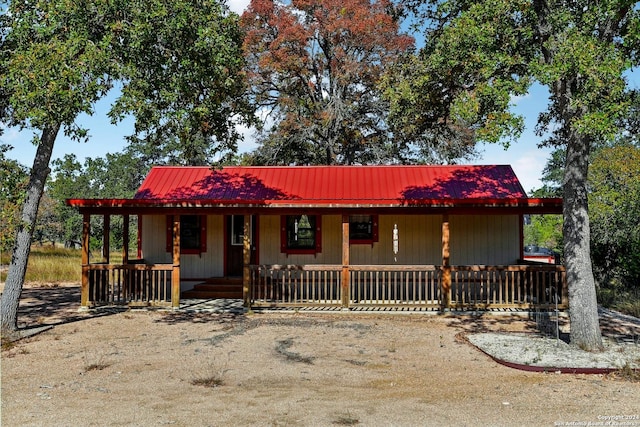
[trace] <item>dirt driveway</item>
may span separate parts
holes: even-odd
[[[460,334],[482,331],[527,331],[533,328],[531,322],[518,316],[461,317],[426,315],[370,315],[358,313],[305,314],[203,314],[138,310],[77,314],[79,296],[77,287],[25,289],[21,319],[29,326],[56,324],[52,329],[23,340],[2,351],[2,426],[220,426],[224,425],[307,426],[356,425],[370,426],[493,425],[640,425],[640,384],[622,380],[614,375],[580,375],[524,372],[499,365],[462,339]]]

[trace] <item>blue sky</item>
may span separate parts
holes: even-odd
[[[541,186],[540,177],[550,153],[550,149],[537,147],[541,139],[534,134],[534,128],[539,112],[545,109],[548,99],[547,90],[535,85],[528,95],[514,100],[514,110],[525,118],[525,130],[522,136],[506,150],[499,144],[482,144],[477,146],[482,156],[473,162],[477,164],[510,164],[529,195],[533,189]],[[86,157],[100,157],[106,154],[122,151],[125,145],[125,136],[130,135],[133,129],[133,120],[126,120],[116,125],[111,125],[106,114],[109,109],[112,98],[107,97],[96,104],[94,115],[79,117],[78,123],[90,130],[90,140],[86,143],[73,142],[61,132],[56,141],[52,158],[60,158],[67,154],[74,154],[82,163]],[[15,128],[4,129],[4,133],[0,138],[0,142],[12,145],[14,149],[8,153],[8,157],[12,158],[27,166],[31,167],[36,149],[31,142],[34,134],[27,130],[20,132]],[[248,151],[256,146],[252,141],[250,130],[244,130],[245,140],[239,144],[240,151]],[[232,0],[228,2],[232,10],[241,13],[250,0]]]

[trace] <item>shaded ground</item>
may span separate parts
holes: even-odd
[[[143,310],[78,313],[79,292],[77,287],[25,289],[19,321],[25,326],[56,325],[52,329],[18,342],[2,352],[2,426],[176,425],[180,426],[233,425],[373,425],[550,425],[605,422],[615,416],[631,425],[640,425],[640,383],[620,380],[618,375],[582,375],[522,372],[498,364],[464,340],[464,333],[497,332],[534,332],[535,324],[524,316],[497,316],[377,315],[345,313],[319,314],[315,313],[221,314],[147,311]],[[638,331],[613,319],[602,328],[610,335],[633,336]]]

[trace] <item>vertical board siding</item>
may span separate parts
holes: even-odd
[[[265,215],[260,217],[259,226],[260,239],[259,258],[261,264],[272,264],[285,265],[294,264],[298,265],[315,264],[341,264],[341,216],[337,215],[332,215],[322,216],[321,228],[322,236],[322,251],[316,254],[286,254],[281,252],[280,215]]]
[[[372,244],[353,244],[350,248],[350,264],[355,265],[441,265],[441,215],[379,215],[379,241]],[[451,237],[451,265],[513,265],[519,256],[519,221],[517,215],[450,215]],[[280,215],[262,215],[259,222],[259,257],[261,264],[294,265],[323,264],[341,264],[341,215],[325,215],[322,219],[322,253],[301,255],[281,253],[280,243]],[[200,255],[182,255],[182,278],[221,277],[224,271],[224,215],[209,215],[207,221],[207,252]],[[171,263],[171,255],[165,251],[165,235],[166,220],[164,215],[143,216],[142,237],[142,255],[148,263]],[[394,223],[399,227],[399,251],[396,257],[393,252],[392,233]]]
[[[372,244],[351,244],[350,249],[350,264],[355,265],[366,265],[389,264],[407,265],[440,264],[441,258],[440,215],[410,215],[386,216],[380,215],[379,220],[379,241]],[[265,264],[288,265],[327,264],[341,264],[341,232],[342,224],[340,215],[326,215],[322,217],[322,252],[316,254],[307,255],[287,254],[281,253],[280,244],[280,216],[274,215],[260,216],[260,263]],[[400,249],[394,260],[392,238],[392,232],[394,224],[398,224]]]
[[[141,238],[142,244],[142,258],[148,263],[172,263],[171,253],[166,251],[166,216],[162,215],[144,215],[142,218],[142,234]]]
[[[517,215],[450,215],[450,222],[451,237],[450,241],[451,265],[504,265],[515,264],[520,255],[519,242],[519,219]]]
[[[207,251],[201,254],[181,254],[181,279],[197,278],[220,277],[224,274],[223,264],[224,260],[224,228],[223,215],[208,215],[207,220]],[[171,253],[166,252],[166,216],[162,215],[143,216],[142,235],[142,256],[147,263],[171,263]],[[194,284],[187,284],[187,289]]]

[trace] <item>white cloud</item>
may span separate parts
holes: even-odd
[[[0,122],[0,142],[5,143],[9,143],[16,140],[20,138],[20,133],[17,127],[7,127],[5,123]]]
[[[529,196],[533,189],[537,189],[542,187],[541,176],[542,178],[542,172],[547,162],[549,156],[549,152],[545,150],[539,149],[538,150],[525,152],[513,162],[512,167],[520,180],[523,187]]]
[[[510,100],[510,104],[515,106],[516,105],[517,105],[522,101],[527,99],[531,97],[531,94],[529,93],[522,95],[517,95],[511,96]]]
[[[254,137],[255,130],[253,127],[249,128],[243,125],[238,125],[236,129],[244,138],[238,142],[238,153],[245,153],[250,152],[256,149],[258,145],[255,141],[255,135]]]
[[[241,15],[250,3],[250,0],[229,0],[227,3],[231,11]]]

